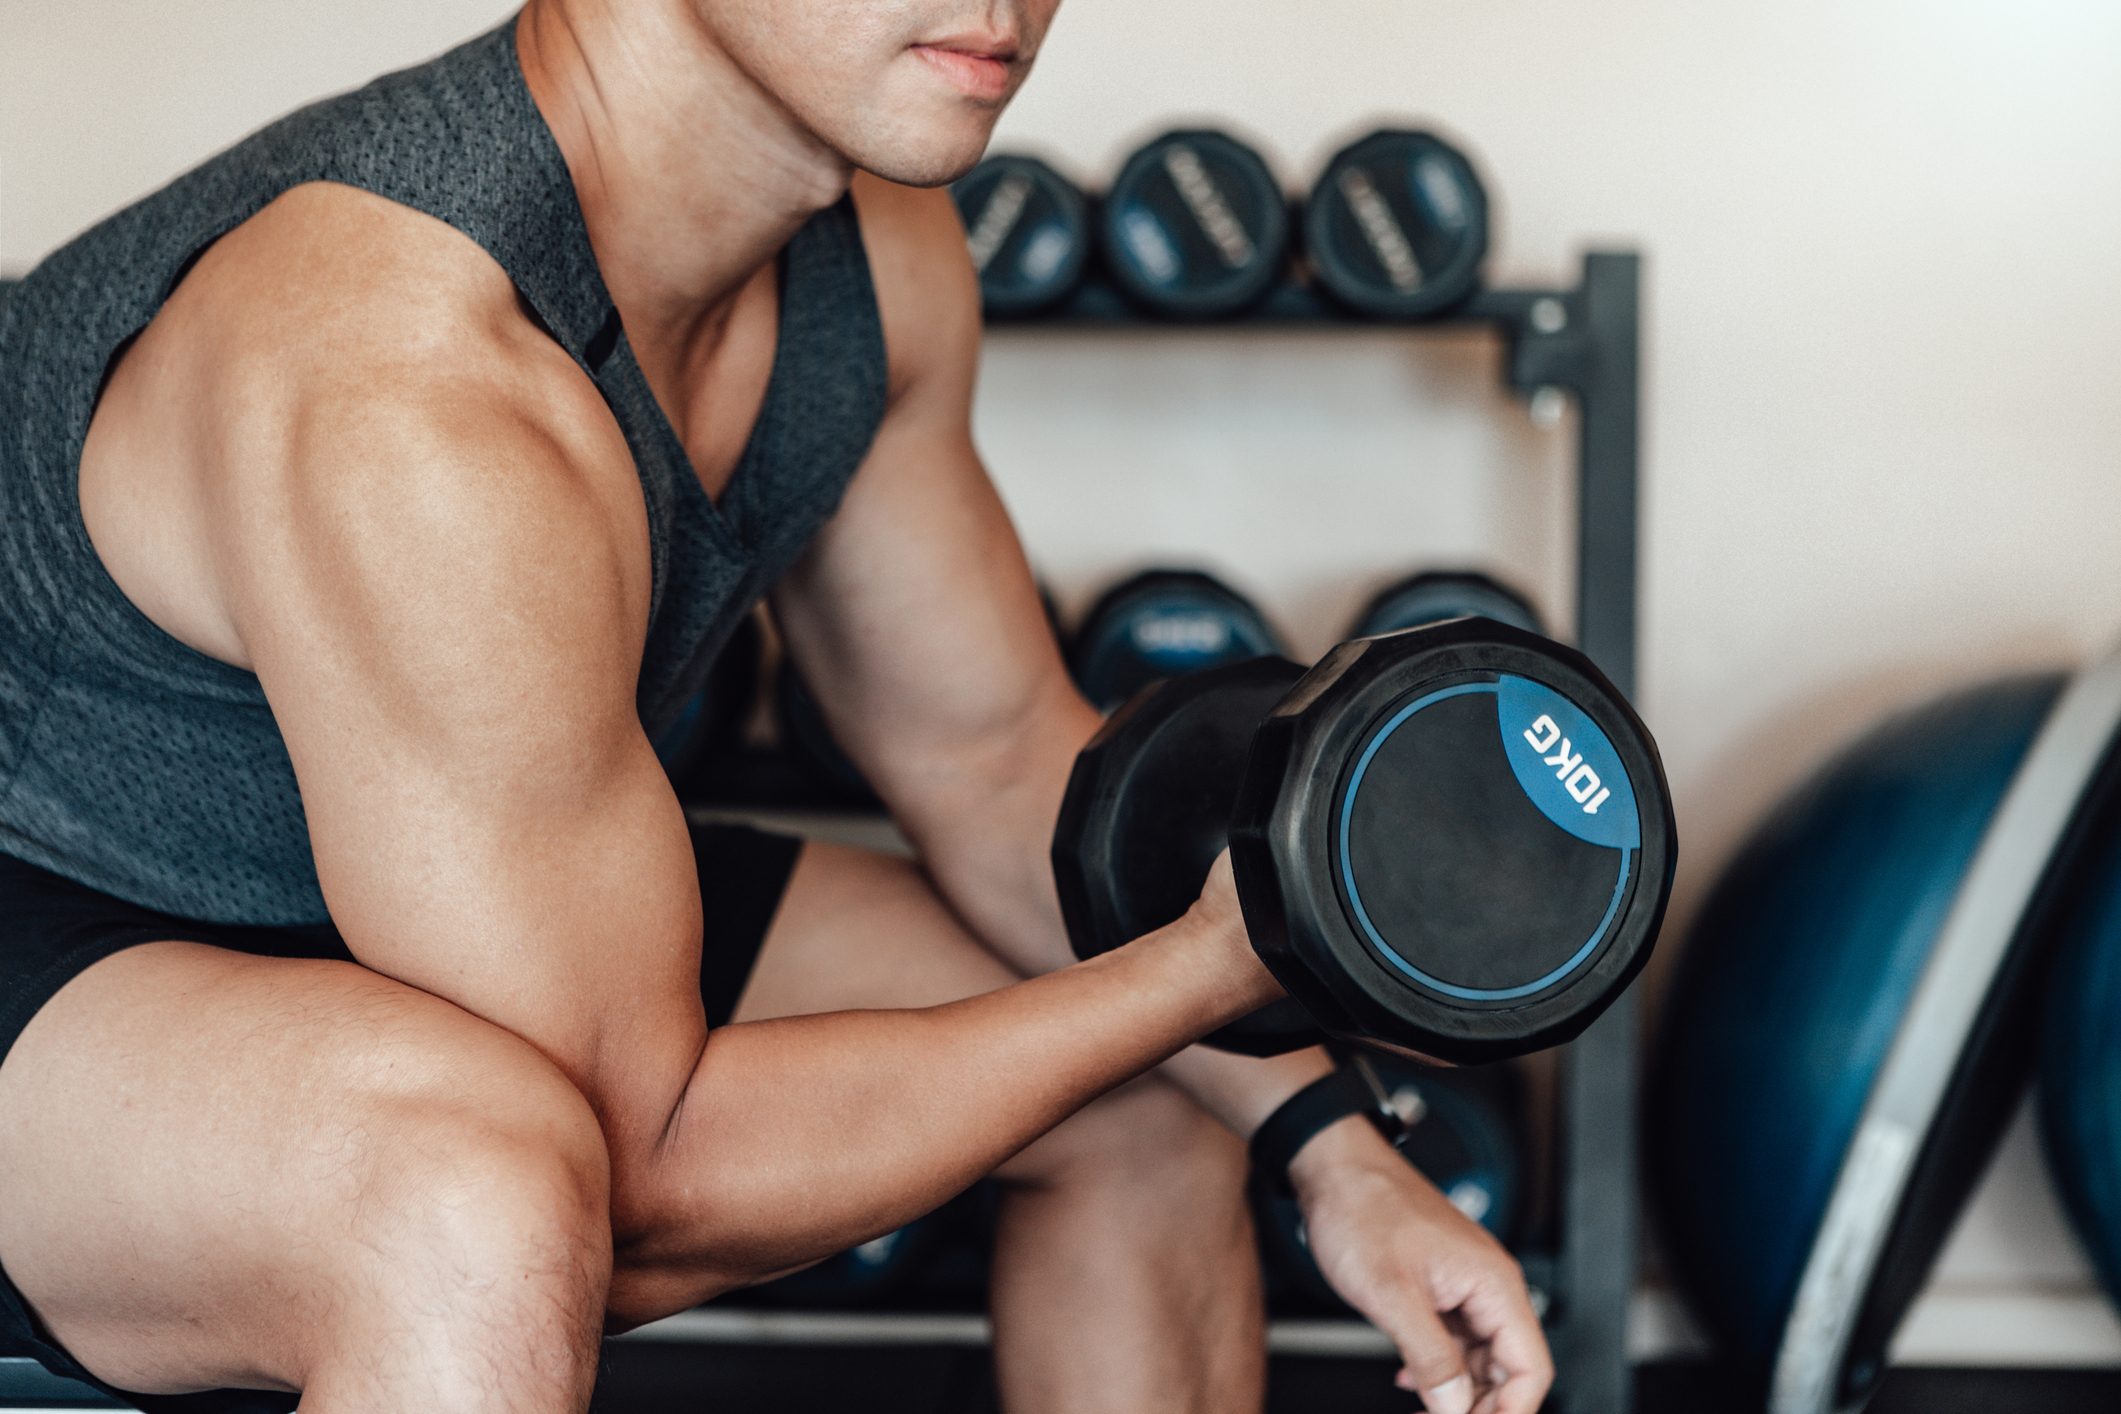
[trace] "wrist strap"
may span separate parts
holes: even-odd
[[[1273,1112],[1256,1130],[1248,1143],[1250,1159],[1255,1174],[1280,1196],[1294,1196],[1287,1171],[1301,1148],[1321,1130],[1352,1114],[1364,1114],[1387,1140],[1396,1144],[1404,1127],[1383,1100],[1373,1078],[1359,1073],[1367,1068],[1359,1059],[1353,1067],[1336,1070],[1300,1089]]]

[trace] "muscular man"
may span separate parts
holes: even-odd
[[[978,298],[948,198],[1030,65],[1058,0],[533,0],[517,21],[444,57],[278,123],[52,255],[0,312],[0,1154],[0,1346],[174,1410],[247,1408],[233,1390],[299,1391],[310,1413],[584,1409],[602,1335],[794,1269],[908,1221],[990,1172],[1003,1184],[993,1295],[1000,1383],[1011,1409],[1243,1410],[1261,1401],[1261,1313],[1238,1139],[1329,1066],[1318,1053],[1255,1062],[1187,1044],[1277,994],[1245,941],[1225,865],[1184,920],[1094,962],[1070,966],[1045,854],[1067,768],[1096,719],[1065,678],[1013,532],[968,439]],[[1400,1346],[1403,1385],[1446,1414],[1530,1414],[1551,1373],[1515,1264],[1353,1118],[1306,1143],[1291,1171],[1325,1273]],[[918,850],[917,863],[688,825],[649,747],[748,606],[766,593],[833,727]]]

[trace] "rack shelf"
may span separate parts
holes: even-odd
[[[1226,332],[1265,328],[1406,330],[1504,322],[1529,316],[1530,307],[1539,300],[1567,300],[1568,291],[1512,290],[1478,291],[1453,312],[1418,324],[1381,320],[1355,313],[1297,278],[1286,278],[1271,289],[1257,305],[1237,318],[1205,321],[1165,318],[1139,310],[1107,279],[1093,271],[1060,306],[1043,314],[1005,318],[989,316],[989,329],[1019,331],[1077,328],[1130,328]]]

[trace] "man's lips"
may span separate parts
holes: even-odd
[[[998,100],[1007,95],[1015,67],[1016,53],[1012,46],[974,41],[943,40],[914,46],[914,51],[949,82],[968,97],[986,101]]]

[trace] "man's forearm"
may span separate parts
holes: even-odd
[[[964,1001],[924,1010],[829,1013],[726,1026],[711,1034],[694,1073],[652,1154],[614,1155],[614,1226],[619,1266],[629,1274],[626,1294],[614,1288],[614,1312],[636,1321],[796,1267],[889,1230],[940,1204],[1096,1097],[1157,1064],[1200,1034],[1279,994],[1271,978],[1234,939],[1190,917],[1103,958]]]
[[[1047,705],[1016,740],[992,752],[976,807],[937,809],[908,822],[925,868],[955,912],[1001,957],[1027,976],[1048,972],[1073,962],[1050,865],[1051,837],[1073,760],[1103,720],[1079,695],[1072,692]],[[1322,1048],[1259,1060],[1195,1045],[1167,1061],[1160,1072],[1241,1136],[1247,1136],[1284,1100],[1332,1067]]]

